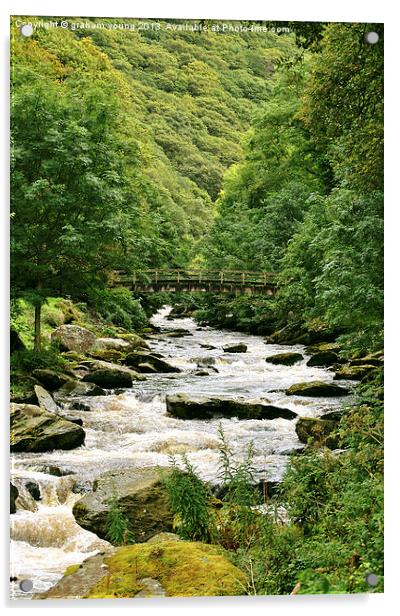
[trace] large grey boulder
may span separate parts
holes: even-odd
[[[85,437],[85,432],[82,427],[54,413],[51,413],[35,405],[21,404],[11,404],[10,424],[10,437],[11,441],[10,445],[11,451],[20,452],[41,452],[50,451],[56,449],[72,449],[78,447],[84,443]]]
[[[291,410],[271,405],[266,402],[262,401],[234,400],[222,397],[215,398],[207,397],[190,397],[186,394],[182,393],[171,395],[166,395],[166,401],[167,411],[176,417],[183,419],[210,419],[217,416],[230,417],[236,417],[239,419],[267,419],[269,420],[278,418],[293,419],[298,415]]]
[[[112,506],[111,501],[114,495],[119,509],[129,521],[129,529],[132,533],[136,542],[144,542],[153,536],[164,531],[172,531],[173,521],[173,515],[169,505],[159,466],[108,471],[94,481],[93,492],[87,494],[74,505],[73,512],[76,520],[82,527],[95,533],[101,538],[108,539],[109,517]],[[170,469],[164,468],[162,473],[171,473]]]
[[[91,331],[76,325],[67,324],[69,325],[62,325],[54,330],[51,335],[51,340],[59,345],[61,351],[74,351],[78,353],[85,353],[95,346],[96,336]]]

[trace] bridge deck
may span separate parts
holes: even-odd
[[[276,289],[276,275],[269,272],[260,272],[237,270],[205,270],[183,269],[151,269],[147,270],[129,272],[119,271],[115,272],[111,282],[112,286],[124,286],[138,292],[173,291],[182,291],[205,292],[210,291],[224,293],[240,293],[255,294],[255,293],[272,295]]]

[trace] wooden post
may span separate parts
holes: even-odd
[[[223,284],[224,280],[224,272],[222,271],[220,271],[220,283]]]
[[[244,286],[245,282],[245,272],[242,272],[242,283]]]

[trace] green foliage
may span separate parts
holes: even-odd
[[[50,368],[53,370],[57,370],[62,371],[68,364],[61,356],[56,348],[50,346],[49,348],[43,350],[39,353],[28,349],[14,352],[11,356],[10,364],[11,368],[11,374],[18,373],[31,373],[33,369],[40,368]]]
[[[169,502],[175,517],[175,527],[180,536],[184,539],[206,541],[213,541],[216,534],[215,518],[213,512],[210,507],[211,498],[211,494],[208,488],[197,476],[193,467],[190,463],[184,454],[182,458],[184,466],[184,470],[180,470],[174,457],[170,457],[172,472],[162,477],[167,491]]]
[[[131,544],[129,543],[134,543],[134,537],[132,533],[129,529],[129,521],[121,509],[115,490],[114,491],[109,501],[110,508],[107,514],[107,538],[112,544],[117,546]]]
[[[98,289],[91,291],[88,299],[90,306],[104,318],[108,322],[121,327],[131,330],[139,329],[147,324],[147,318],[139,300],[133,299],[131,291],[121,287],[122,288],[104,289]]]

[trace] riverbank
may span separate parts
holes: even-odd
[[[86,444],[76,449],[14,454],[14,474],[25,501],[21,510],[21,495],[14,521],[16,563],[33,562],[40,578],[34,592],[43,591],[58,580],[69,564],[78,564],[97,550],[107,538],[96,536],[82,518],[78,518],[86,530],[76,523],[72,511],[77,512],[76,503],[91,494],[94,479],[107,473],[127,469],[170,465],[170,456],[174,455],[180,468],[183,464],[181,453],[186,455],[200,481],[220,499],[226,497],[217,485],[221,483],[219,467],[222,443],[218,433],[220,426],[233,455],[235,468],[246,459],[250,442],[256,446],[251,461],[253,483],[258,484],[257,503],[273,505],[274,510],[293,511],[285,524],[267,516],[261,516],[264,530],[259,528],[257,544],[226,541],[230,534],[230,513],[224,521],[224,540],[212,538],[228,550],[229,557],[248,575],[250,567],[260,568],[254,582],[258,593],[290,593],[304,569],[307,573],[302,592],[314,592],[315,569],[285,560],[290,546],[306,553],[311,539],[315,542],[315,530],[321,539],[319,523],[307,525],[313,529],[311,535],[304,534],[308,511],[296,514],[299,502],[314,502],[316,486],[303,484],[305,476],[324,459],[324,477],[342,476],[345,468],[352,468],[348,443],[344,453],[330,452],[323,447],[332,436],[319,430],[302,438],[311,440],[306,453],[296,430],[300,418],[318,423],[320,416],[331,412],[331,428],[336,430],[343,399],[324,397],[290,396],[286,393],[294,383],[323,381],[352,389],[353,381],[333,381],[334,374],[325,367],[306,366],[311,358],[303,346],[285,347],[269,344],[257,337],[233,332],[219,332],[207,327],[200,327],[190,319],[168,320],[168,312],[162,310],[153,320],[153,330],[143,332],[143,350],[136,348],[135,369],[146,370],[127,387],[108,390],[107,395],[65,396],[57,399],[64,412],[82,420]],[[183,391],[195,398],[199,396],[242,399],[244,403],[256,399],[296,414],[296,419],[237,419],[224,417],[224,405],[220,406],[216,419],[182,419],[166,413],[165,396]],[[74,358],[75,366],[69,368],[82,385],[91,381],[98,358]],[[343,568],[344,580],[349,572],[342,559],[321,576],[328,579],[329,592],[336,592],[337,583],[331,572]],[[301,355],[292,366],[264,361],[268,357],[282,356],[283,352]],[[160,373],[148,362],[151,357],[167,363],[175,370]],[[37,502],[25,489],[27,482],[37,486],[40,498]],[[121,369],[125,369],[123,362],[130,353],[119,350],[120,356],[113,355]],[[362,414],[359,425],[352,426],[364,432],[369,411]],[[35,573],[22,567],[14,572],[14,578]],[[327,511],[334,505],[329,490],[324,494]],[[360,579],[345,592],[360,592]],[[157,526],[156,530],[173,530],[170,522],[167,527]],[[226,502],[222,508],[225,514],[233,502]],[[247,526],[253,527],[255,519],[247,519]],[[270,542],[260,544],[260,534]],[[260,564],[265,561],[272,565],[267,569]],[[282,488],[275,488],[284,476]],[[49,528],[43,540],[43,527]],[[234,351],[240,344],[242,352]],[[255,592],[246,586],[245,592]],[[49,561],[54,558],[52,571]]]

